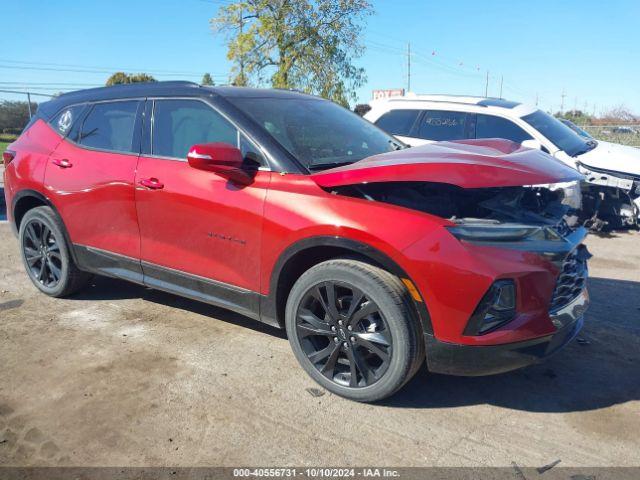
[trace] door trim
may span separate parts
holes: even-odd
[[[233,311],[260,321],[260,294],[250,290],[170,268],[85,245],[74,244],[73,249],[80,269],[98,274],[129,281],[163,291]]]

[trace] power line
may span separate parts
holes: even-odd
[[[0,89],[0,93],[5,93],[19,94],[30,95],[41,96],[53,98],[55,95],[44,94],[40,93],[35,93],[26,91],[22,91],[8,90]]]
[[[0,62],[6,64],[16,64],[14,65],[0,65],[0,68],[36,70],[61,71],[87,73],[112,73],[116,71],[145,72],[151,73],[158,76],[167,75],[201,76],[201,72],[177,71],[158,69],[134,68],[95,66],[72,64],[65,64],[45,62],[30,62],[4,59],[0,59]],[[210,74],[213,76],[226,77],[227,74],[220,73],[218,74]]]

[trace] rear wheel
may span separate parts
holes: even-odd
[[[339,395],[358,401],[376,401],[391,395],[410,379],[423,357],[418,325],[408,301],[406,289],[396,277],[381,269],[361,261],[349,259],[336,259],[316,265],[302,275],[292,288],[286,307],[286,326],[289,339],[297,359],[310,376],[327,389]]]
[[[62,223],[50,207],[41,206],[28,211],[23,218],[20,225],[19,235],[22,259],[29,277],[36,287],[45,294],[55,297],[61,297],[69,295],[84,287],[90,279],[91,275],[78,269],[74,262],[64,236]]]

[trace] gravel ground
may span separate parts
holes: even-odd
[[[640,466],[640,233],[634,232],[587,238],[592,253],[590,289],[593,302],[580,338],[546,363],[495,377],[459,378],[420,373],[399,394],[381,405],[364,405],[344,400],[318,388],[299,368],[282,333],[232,313],[115,280],[98,278],[85,293],[61,301],[38,294],[25,275],[7,222],[0,225],[0,465],[147,466],[329,465],[334,466],[507,466],[516,465],[538,467],[560,460],[560,466]]]

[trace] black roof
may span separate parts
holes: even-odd
[[[132,98],[148,96],[198,96],[207,95],[237,98],[241,97],[254,98],[298,98],[302,97],[317,98],[313,96],[290,90],[278,89],[265,89],[227,86],[217,87],[202,86],[192,82],[184,81],[161,81],[155,82],[134,83],[80,90],[62,94],[50,101],[42,103],[39,107],[39,112],[49,117],[68,105],[86,102]]]

